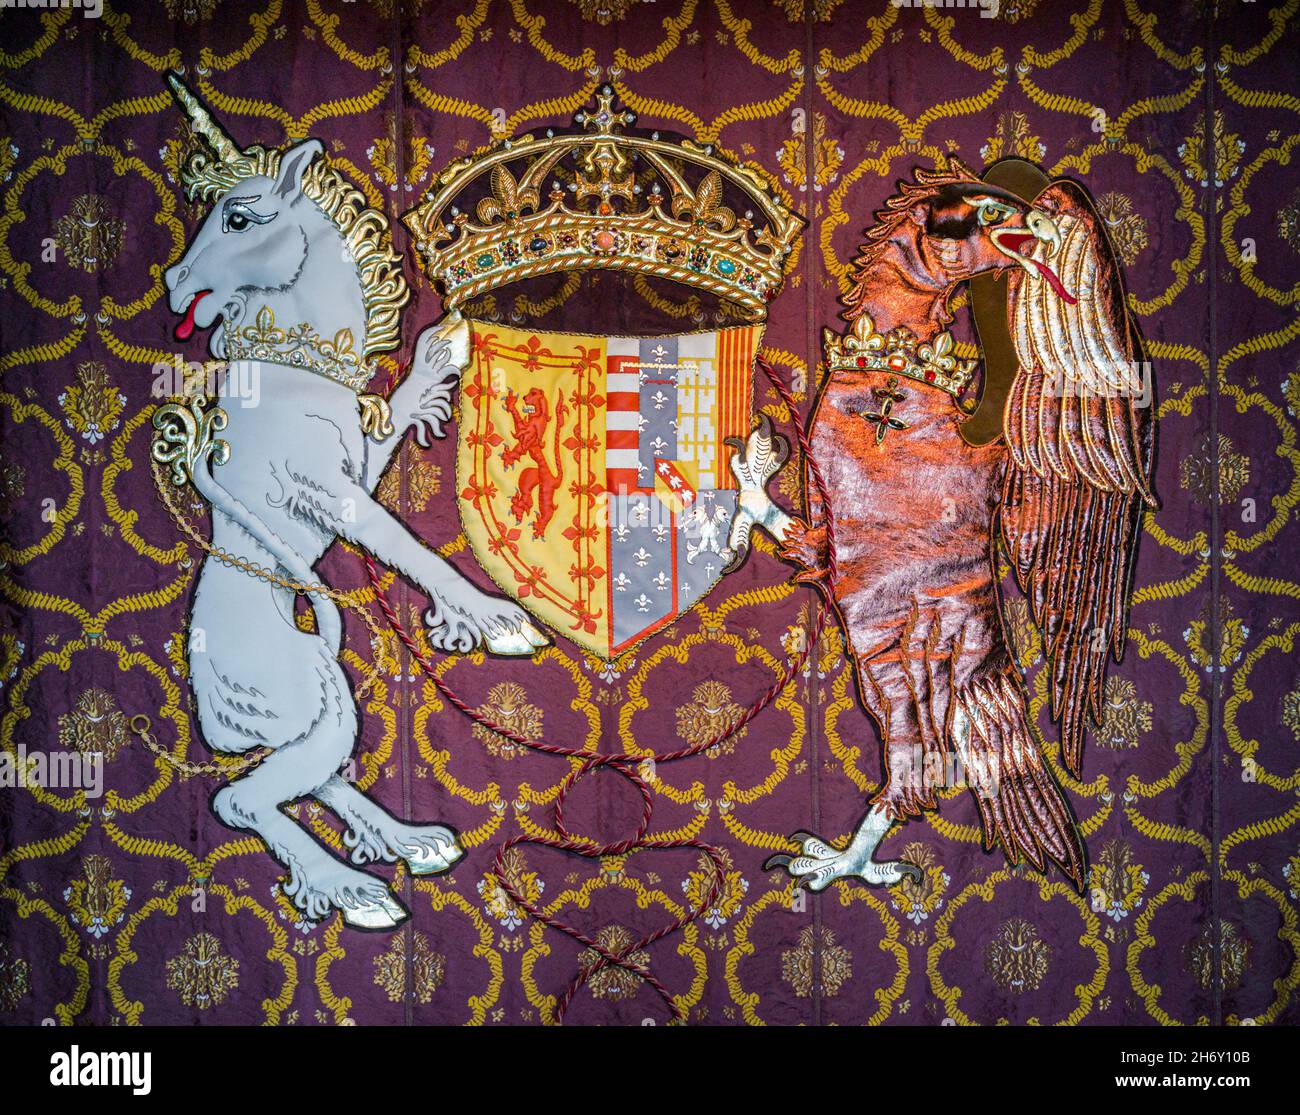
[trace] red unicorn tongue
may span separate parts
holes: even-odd
[[[187,307],[182,322],[177,325],[174,331],[174,339],[182,342],[190,340],[195,328],[195,314],[197,306],[201,299],[212,291],[205,290],[197,293],[190,301]]]

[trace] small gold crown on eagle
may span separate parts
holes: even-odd
[[[441,283],[448,308],[512,282],[560,272],[602,269],[675,280],[738,304],[751,319],[760,319],[783,283],[785,263],[805,220],[787,208],[761,172],[726,159],[712,147],[622,132],[636,120],[632,112],[615,108],[615,91],[607,84],[595,96],[595,106],[580,110],[573,119],[582,132],[512,138],[445,168],[422,203],[404,217],[430,278]]]
[[[870,315],[863,313],[854,319],[848,331],[841,336],[828,328],[823,331],[824,358],[828,371],[855,370],[884,372],[905,377],[937,388],[958,399],[963,395],[978,367],[978,361],[954,356],[955,342],[950,332],[940,332],[928,343],[921,343],[911,329],[901,326],[884,333],[877,331]]]

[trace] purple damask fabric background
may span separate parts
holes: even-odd
[[[518,911],[487,877],[496,848],[510,835],[544,830],[567,762],[507,746],[445,705],[392,635],[377,641],[349,615],[345,659],[354,678],[372,660],[382,680],[365,699],[358,784],[400,816],[454,824],[469,850],[452,874],[419,881],[387,869],[412,918],[391,936],[304,922],[278,889],[280,870],[257,840],[223,827],[207,807],[220,778],[185,776],[144,749],[127,722],[143,713],[173,756],[208,762],[190,712],[181,633],[199,555],[158,501],[148,463],[154,365],[179,351],[161,280],[204,213],[181,196],[177,168],[190,140],[161,77],[181,68],[239,142],[278,145],[310,135],[390,218],[412,287],[399,358],[442,309],[397,221],[443,167],[500,137],[565,126],[605,81],[648,129],[709,143],[765,172],[809,223],[767,327],[763,353],[806,406],[815,388],[821,328],[835,323],[853,251],[896,180],[951,153],[977,168],[1012,153],[1089,185],[1109,226],[1157,372],[1161,511],[1147,518],[1137,565],[1128,653],[1109,681],[1080,782],[1064,778],[1093,864],[1089,893],[981,851],[975,805],[963,791],[892,837],[890,847],[924,867],[924,883],[879,891],[841,883],[801,902],[763,860],[795,829],[847,835],[880,777],[879,749],[833,627],[804,675],[733,742],[657,772],[655,828],[723,845],[730,860],[725,895],[702,921],[647,948],[646,962],[697,1025],[1295,1022],[1300,880],[1296,543],[1300,182],[1290,161],[1300,133],[1293,61],[1300,46],[1300,3],[1002,0],[997,11],[842,0],[302,0],[163,0],[0,13],[0,616],[0,742],[8,752],[102,752],[106,794],[33,787],[0,790],[0,1021],[7,1023],[535,1024],[550,1021],[581,949]],[[562,640],[534,661],[447,659],[443,676],[492,716],[552,741],[607,750],[676,748],[707,736],[771,684],[814,619],[816,600],[765,547],[678,623],[608,666]],[[611,948],[672,920],[704,894],[708,870],[695,851],[648,852],[596,862],[530,847],[510,864],[519,887]],[[407,444],[383,499],[482,585],[455,514],[453,442]],[[667,1021],[664,1003],[634,975],[607,968],[577,995],[568,1023]],[[570,826],[588,834],[624,832],[637,805],[617,778],[594,776],[573,793]],[[600,279],[541,307],[502,289],[495,309],[579,330]],[[1040,642],[1021,602],[1010,607],[1016,649],[1053,751]],[[643,309],[685,330],[712,326],[711,310],[680,290]],[[320,569],[333,586],[370,592],[359,553],[336,545]],[[295,815],[337,850],[334,817],[305,803]],[[424,599],[387,575],[401,618],[414,627]],[[755,405],[780,410],[760,378]]]

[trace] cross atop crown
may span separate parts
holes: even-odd
[[[631,170],[631,158],[615,141],[611,141],[617,127],[629,125],[635,121],[635,115],[627,110],[613,111],[614,90],[607,84],[596,93],[597,108],[593,111],[582,110],[575,115],[574,120],[598,136],[581,159],[582,171],[576,177],[576,199],[580,201],[593,194],[598,200],[597,212],[606,215],[613,213],[612,200],[617,196],[631,203],[635,197],[634,179]]]
[[[611,86],[605,84],[596,94],[596,108],[592,110],[582,110],[575,114],[574,121],[584,126],[586,130],[601,135],[613,135],[618,127],[632,126],[636,119],[635,114],[625,109],[615,112],[613,106],[615,92]]]

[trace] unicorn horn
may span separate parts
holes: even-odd
[[[193,128],[205,141],[219,162],[228,164],[237,162],[245,158],[244,153],[174,71],[167,71],[166,80],[172,93],[190,121]]]

